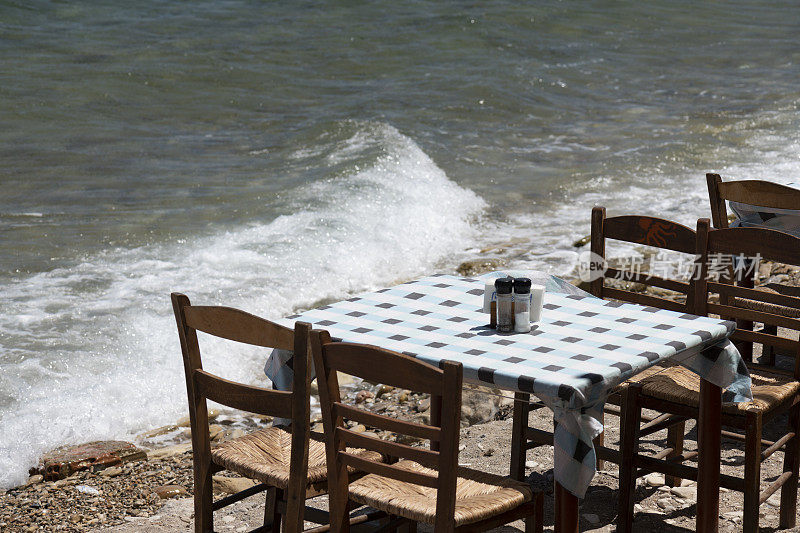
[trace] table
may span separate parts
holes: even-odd
[[[749,374],[738,352],[727,339],[735,325],[730,322],[619,302],[601,300],[587,294],[546,293],[542,321],[533,324],[530,334],[501,334],[487,326],[488,316],[481,311],[484,282],[479,279],[435,275],[316,308],[278,321],[290,327],[298,319],[329,331],[335,340],[371,344],[408,354],[435,365],[446,359],[463,363],[465,382],[492,385],[502,389],[534,394],[554,412],[554,474],[556,483],[558,531],[578,531],[578,498],[583,497],[594,475],[596,462],[592,440],[602,432],[601,415],[605,399],[612,388],[639,372],[666,359],[677,361],[698,373],[705,381],[700,419],[701,430],[709,433],[701,448],[701,473],[698,490],[707,500],[698,502],[698,523],[702,517],[713,530],[718,510],[719,445],[712,446],[715,434],[719,440],[720,390],[725,388],[728,401],[745,401],[751,398]],[[276,369],[273,361],[267,363],[268,374]]]

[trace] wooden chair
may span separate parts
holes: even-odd
[[[744,442],[745,465],[743,477],[720,475],[720,486],[744,493],[743,531],[758,531],[759,505],[781,488],[780,528],[795,526],[800,450],[800,342],[762,332],[737,328],[730,338],[784,349],[795,355],[794,371],[783,371],[770,366],[748,365],[753,383],[753,401],[739,404],[722,404],[722,424],[742,432],[723,431],[721,436]],[[713,282],[708,279],[708,255],[719,253],[753,257],[758,254],[767,259],[792,265],[800,265],[800,239],[779,231],[757,228],[743,228],[711,230],[708,219],[700,219],[697,228],[697,262],[699,275],[690,295],[695,313],[699,315],[711,314],[764,323],[800,332],[800,320],[736,305],[744,299],[760,301],[800,310],[800,298],[764,292],[727,283]],[[620,518],[619,531],[630,531],[636,476],[655,471],[678,477],[697,480],[698,469],[681,463],[696,456],[696,452],[682,454],[671,461],[663,461],[663,454],[649,458],[638,454],[638,432],[641,409],[646,408],[693,418],[698,417],[700,377],[681,367],[672,367],[666,371],[643,380],[624,389],[621,453],[627,458],[620,468]],[[784,472],[764,490],[760,490],[760,467],[762,462],[782,448],[784,452]],[[789,431],[773,442],[762,440],[762,426],[788,410]],[[727,296],[727,304],[715,303],[717,296]]]
[[[671,221],[653,217],[629,215],[607,218],[604,207],[596,207],[592,209],[591,250],[598,258],[606,258],[606,239],[638,244],[695,256],[695,232],[691,229]],[[590,293],[600,298],[611,299],[682,312],[690,312],[691,301],[687,297],[691,283],[673,279],[667,279],[650,273],[609,267],[590,283]],[[528,449],[553,443],[553,433],[526,426],[530,410],[546,407],[540,402],[530,402],[530,395],[518,392],[515,396],[510,475],[516,479],[524,479],[526,453]],[[664,429],[668,430],[668,445],[671,449],[670,456],[680,453],[684,432],[685,418],[665,414],[660,416],[643,416],[645,423],[639,430],[642,437]],[[657,287],[673,293],[684,301],[678,302],[661,297],[645,294],[643,290],[635,291],[630,287],[609,287],[609,279],[623,280],[628,284],[638,284],[642,290],[646,286]],[[598,459],[598,469],[602,469],[604,459],[619,464],[620,460],[617,451],[603,447],[604,438],[602,434],[595,439],[595,449]],[[620,416],[620,387],[609,396],[604,412]],[[654,367],[634,377],[635,381],[652,374],[663,371],[663,367]],[[679,483],[677,479],[669,478],[668,483],[672,485]]]
[[[728,228],[729,224],[726,200],[730,201],[769,208],[797,210],[800,215],[800,190],[771,182],[759,180],[746,180],[723,182],[719,174],[707,173],[706,176],[712,215],[713,226],[718,229]],[[797,310],[763,302],[742,300],[736,302],[737,306],[793,318],[800,318],[800,314]],[[775,283],[759,286],[757,290],[793,296],[800,296],[800,288]],[[747,361],[752,361],[753,343],[741,342],[736,344]],[[737,284],[747,287],[754,287],[759,272],[755,271],[752,276],[737,280]],[[768,364],[775,365],[775,350],[771,347],[765,347],[761,358],[767,360]],[[753,329],[754,325],[750,320],[741,320],[736,324],[743,329]],[[775,326],[765,325],[764,333],[776,335],[777,331]],[[724,301],[725,296],[721,295]]]
[[[414,529],[417,522],[432,524],[436,533],[459,531],[482,531],[524,518],[527,532],[542,532],[543,497],[527,484],[505,477],[458,466],[462,378],[461,363],[443,362],[441,370],[411,357],[372,346],[332,342],[327,332],[314,330],[311,341],[320,392],[320,397],[327,442],[331,531],[348,532],[347,509],[350,502],[361,503],[384,511],[395,517],[383,530],[409,525]],[[431,394],[432,406],[441,406],[441,410],[432,409],[431,426],[375,414],[341,402],[337,370],[371,381]],[[370,437],[350,430],[343,422],[345,418],[385,430],[432,441],[429,450]],[[392,465],[354,456],[344,448],[349,444],[401,459]],[[367,475],[354,481],[348,471],[348,467],[366,471]]]
[[[293,533],[303,531],[304,519],[320,523],[328,523],[327,513],[304,507],[306,499],[326,493],[327,474],[324,443],[309,439],[309,418],[310,404],[308,374],[310,324],[297,322],[293,330],[236,309],[227,307],[193,306],[185,295],[173,293],[171,297],[182,349],[189,405],[194,465],[195,532],[200,533],[213,532],[213,512],[262,491],[267,491],[264,525],[254,531],[280,531],[282,514],[284,531]],[[197,331],[233,341],[269,348],[292,350],[295,355],[293,388],[291,392],[265,389],[229,381],[203,370]],[[258,414],[291,419],[291,428],[268,427],[210,448],[207,399],[233,408]],[[212,474],[226,469],[262,483],[212,503]]]

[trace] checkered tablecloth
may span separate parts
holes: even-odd
[[[314,327],[328,330],[334,339],[376,345],[413,356],[436,365],[444,359],[463,363],[465,381],[534,394],[553,410],[556,424],[554,478],[577,497],[583,497],[595,473],[595,456],[592,440],[602,431],[601,414],[606,395],[615,386],[639,372],[666,359],[676,360],[727,391],[729,401],[743,401],[750,398],[750,377],[739,353],[727,339],[735,326],[731,322],[599,299],[586,294],[546,293],[542,321],[533,324],[529,334],[502,334],[488,327],[488,316],[482,312],[483,280],[437,275],[323,306],[278,321],[290,327],[297,319],[312,323]],[[276,356],[266,366],[267,375],[274,374],[285,364]]]

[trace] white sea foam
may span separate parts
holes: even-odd
[[[386,124],[361,124],[356,135],[334,148],[330,156],[338,161],[360,154],[362,145],[380,146],[382,154],[360,169],[297,189],[292,195],[293,210],[274,219],[207,238],[186,239],[176,244],[112,250],[87,258],[74,266],[19,279],[2,289],[0,327],[2,372],[0,383],[0,487],[19,485],[43,451],[61,444],[100,439],[129,437],[132,432],[173,421],[185,412],[185,390],[180,352],[169,300],[170,291],[183,291],[197,303],[234,305],[268,318],[280,317],[324,299],[336,299],[432,271],[441,260],[468,247],[477,237],[476,222],[486,205],[476,194],[453,183],[413,141]],[[204,367],[230,378],[252,383],[266,383],[261,371],[266,353],[260,350],[240,348],[207,356]]]

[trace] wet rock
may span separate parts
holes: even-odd
[[[39,470],[46,480],[54,481],[65,478],[76,472],[89,469],[96,471],[125,462],[143,460],[147,457],[145,451],[128,442],[120,441],[95,441],[80,445],[60,447],[47,453],[41,458]]]
[[[467,277],[476,275],[492,271],[497,270],[505,265],[507,261],[505,259],[497,258],[481,258],[463,262],[456,268],[456,272],[461,275]]]
[[[177,430],[180,427],[177,425],[166,425],[144,433],[140,435],[140,438],[149,439],[167,434]]]
[[[253,480],[248,478],[238,477],[231,477],[216,475],[212,477],[214,491],[230,494],[234,494],[251,487],[257,483]]]
[[[572,246],[576,248],[579,248],[587,244],[591,241],[591,235],[587,235],[573,242]]]
[[[147,457],[152,460],[155,459],[163,459],[181,455],[192,450],[192,444],[190,442],[175,445],[150,451],[147,452]]]
[[[42,475],[37,474],[37,475],[30,476],[27,482],[26,481],[26,485],[32,485],[37,484],[42,482],[44,478]]]
[[[384,385],[382,384],[377,386],[377,390],[374,394],[375,399],[376,398],[380,398],[386,394],[392,392],[394,389],[394,387],[388,385]]]
[[[187,496],[189,495],[187,491],[183,486],[171,484],[172,485],[165,485],[157,487],[152,491],[161,499],[168,499],[177,497],[182,496]]]

